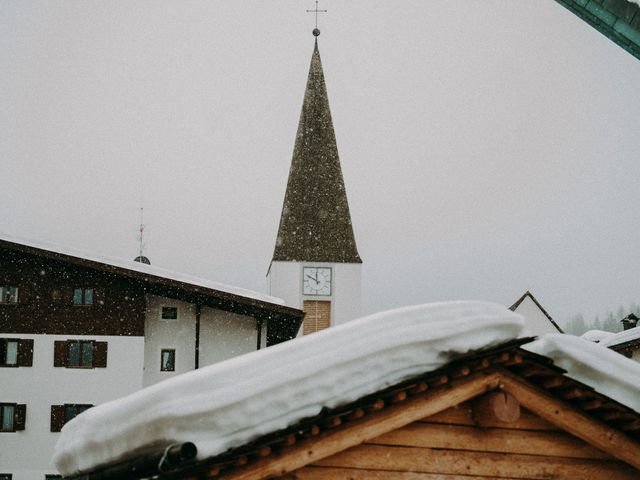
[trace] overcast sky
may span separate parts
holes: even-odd
[[[454,299],[486,299],[510,305],[529,288],[553,316],[562,322],[578,311],[590,316],[640,300],[640,62],[552,0],[416,1],[323,1],[319,43],[358,247],[363,260],[363,314],[407,304]],[[274,245],[313,44],[313,0],[225,1],[108,1],[0,0],[0,159],[1,232],[120,258],[134,258],[140,201],[145,203],[146,251],[152,264],[264,292],[265,276]]]

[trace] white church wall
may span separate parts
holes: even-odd
[[[362,264],[333,264],[334,272],[334,284],[333,325],[338,325],[361,316],[361,274]]]
[[[0,433],[0,473],[12,473],[14,480],[43,480],[46,474],[56,474],[55,469],[48,463],[60,433],[51,431],[51,406],[67,404],[90,404],[97,405],[129,394],[140,389],[142,385],[142,365],[144,353],[144,337],[65,335],[4,334],[0,333],[0,337],[28,339],[34,339],[33,367],[0,368],[0,402],[27,404],[25,431]],[[107,342],[107,368],[76,368],[54,367],[54,342],[68,339]]]
[[[530,297],[528,295],[518,306],[514,311],[522,315],[525,320],[525,329],[523,334],[527,336],[540,336],[549,333],[558,333],[558,330]]]
[[[268,283],[268,293],[284,300],[286,305],[296,308],[301,308],[302,304],[301,293],[302,282],[301,263],[297,262],[291,262],[273,261],[271,265],[267,279]]]
[[[204,307],[201,312],[200,331],[200,368],[208,365],[257,350],[258,332],[256,318]],[[261,340],[265,342],[267,334],[263,334]]]
[[[195,305],[185,302],[173,299],[151,295],[146,295],[147,307],[145,323],[144,370],[144,387],[175,375],[192,370],[195,366],[195,332],[196,328]],[[161,371],[161,353],[162,349],[175,349],[175,372]],[[178,315],[176,320],[161,319],[162,307],[176,307]]]

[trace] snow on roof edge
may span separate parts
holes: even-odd
[[[82,250],[54,244],[26,239],[11,235],[0,231],[0,239],[9,242],[68,256],[96,262],[124,269],[147,274],[192,285],[211,289],[260,301],[277,305],[286,306],[283,299],[258,292],[205,279],[191,275],[133,261],[92,254]]]
[[[204,459],[241,445],[261,436],[287,427],[304,418],[317,415],[323,407],[334,408],[422,373],[432,371],[471,351],[495,346],[518,337],[525,327],[522,317],[501,305],[483,302],[448,302],[407,307],[368,316],[329,329],[180,375],[117,400],[92,408],[64,426],[56,446],[53,461],[61,473],[67,476],[92,470],[99,466],[127,459],[131,453],[143,450],[145,446],[190,441],[198,446],[198,458]]]
[[[565,375],[589,386],[608,397],[619,402],[640,413],[640,363],[631,360],[599,343],[595,343],[583,338],[565,334],[549,333],[521,348],[549,358],[558,366],[568,371]]]
[[[640,327],[636,327],[626,330],[613,334],[613,333],[605,339],[600,341],[600,345],[608,347],[613,347],[625,343],[640,339]]]

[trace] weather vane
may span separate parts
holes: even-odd
[[[326,8],[325,10],[319,10],[318,8],[318,4],[319,0],[315,0],[315,9],[313,10],[306,10],[307,13],[315,13],[315,28],[313,32],[315,36],[318,36],[320,32],[318,28],[318,13],[325,13],[327,12]]]

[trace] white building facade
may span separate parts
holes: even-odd
[[[0,238],[0,433],[0,480],[51,480],[59,478],[50,462],[54,445],[65,423],[88,408],[129,394],[170,377],[268,346],[295,336],[302,321],[302,312],[285,306],[276,298],[181,275],[133,262],[108,261]]]

